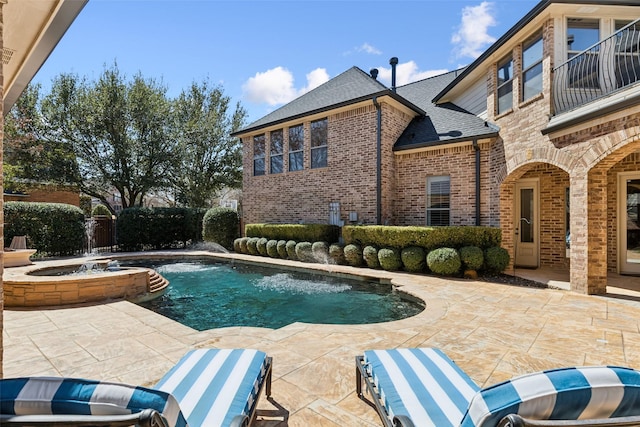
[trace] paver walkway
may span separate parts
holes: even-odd
[[[410,319],[374,325],[316,325],[296,323],[276,330],[243,327],[227,328],[198,332],[126,301],[83,307],[40,310],[4,310],[4,377],[43,375],[88,377],[151,386],[189,349],[197,347],[248,347],[262,349],[274,358],[272,400],[260,399],[258,426],[380,426],[376,412],[355,396],[355,357],[366,349],[427,346],[441,348],[482,386],[521,374],[559,366],[604,364],[629,366],[640,370],[640,302],[599,296],[584,296],[561,290],[528,288],[474,281],[365,270],[368,275],[392,281],[400,288],[427,301],[425,311]],[[324,266],[313,264],[313,268],[345,273],[364,271],[341,266]],[[260,261],[300,267],[301,263],[261,259]],[[238,258],[253,259],[249,257],[229,255]]]

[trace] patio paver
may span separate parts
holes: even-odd
[[[399,321],[369,325],[320,325],[296,323],[276,330],[244,327],[225,328],[199,332],[126,301],[89,306],[40,310],[4,310],[4,377],[44,375],[77,376],[151,386],[189,349],[201,347],[248,347],[260,349],[274,358],[272,400],[260,400],[257,426],[380,426],[376,412],[356,397],[354,357],[366,349],[377,348],[431,346],[441,348],[479,384],[485,385],[537,370],[570,365],[613,364],[640,368],[640,293],[628,298],[578,295],[564,290],[521,287],[477,281],[367,270],[366,274],[393,281],[401,289],[426,300],[426,309],[417,316]],[[313,268],[345,273],[364,271],[348,267],[311,264]],[[261,259],[259,261],[298,267],[302,264],[282,260]],[[214,254],[218,256],[253,259],[247,256]]]

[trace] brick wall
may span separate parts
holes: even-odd
[[[349,212],[357,212],[359,223],[374,224],[377,218],[376,171],[376,134],[377,118],[375,105],[371,104],[338,113],[328,115],[328,166],[324,168],[310,169],[310,121],[304,119],[304,170],[288,172],[288,127],[301,124],[297,122],[283,126],[284,144],[284,173],[270,174],[268,164],[269,142],[269,132],[266,132],[267,142],[267,159],[266,174],[262,176],[253,176],[253,135],[243,137],[243,220],[244,224],[261,222],[280,223],[327,223],[329,219],[329,203],[340,202],[340,217],[347,223]],[[382,103],[383,115],[382,149],[383,153],[383,217],[389,218],[391,210],[394,190],[393,173],[395,167],[391,153],[392,146],[411,118],[387,104]]]
[[[3,311],[4,307],[3,274],[3,262],[2,262],[4,243],[4,230],[3,201],[0,199],[0,378],[3,378]],[[4,116],[3,105],[0,105],[0,188],[3,188],[2,167],[3,163],[2,158],[4,138]],[[3,50],[3,34],[4,24],[2,11],[4,3],[0,0],[0,50]],[[0,67],[0,99],[4,99],[4,84],[3,67]]]
[[[77,191],[49,191],[45,188],[37,189],[29,190],[27,195],[22,195],[4,194],[4,201],[38,202],[57,203],[64,203],[80,207],[80,193]]]

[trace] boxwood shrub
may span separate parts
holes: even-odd
[[[244,237],[240,239],[240,250],[239,252],[243,254],[247,254],[249,253],[247,245],[248,245],[249,238],[245,237]]]
[[[278,241],[276,240],[268,240],[266,246],[266,251],[268,256],[272,258],[279,258],[279,256],[277,248]]]
[[[247,248],[248,254],[253,255],[258,255],[259,253],[258,252],[257,245],[259,238],[255,237],[252,237],[247,239]]]
[[[353,244],[349,244],[344,247],[344,251],[345,261],[348,265],[352,266],[357,267],[361,266],[363,262],[363,256],[361,246]]]
[[[415,246],[412,246],[402,249],[401,254],[401,258],[404,269],[409,272],[416,272],[414,273],[423,272],[426,268],[426,254],[425,250],[421,247]]]
[[[287,259],[288,257],[286,246],[287,241],[283,240],[278,240],[277,244],[277,248],[278,256],[283,259]]]
[[[509,264],[510,260],[510,256],[507,250],[501,247],[495,247],[488,248],[485,252],[485,267],[488,271],[493,272],[502,272],[506,269]]]
[[[297,259],[303,262],[311,263],[315,261],[312,249],[312,243],[308,242],[298,242],[295,247],[295,251]]]
[[[111,217],[112,214],[106,206],[102,204],[98,204],[93,208],[91,212],[91,216],[107,216]]]
[[[286,244],[286,249],[287,255],[290,260],[298,260],[295,250],[297,243],[295,240],[288,240]]]
[[[317,241],[312,244],[312,251],[315,262],[320,263],[325,263],[325,264],[329,263],[329,243],[322,241]]]
[[[318,241],[335,242],[339,241],[340,231],[340,227],[335,225],[323,224],[247,224],[245,227],[245,235],[251,237],[265,237],[269,239],[284,240],[292,240],[314,242]]]
[[[483,267],[484,263],[484,256],[483,251],[479,247],[473,246],[466,246],[461,248],[459,252],[462,264],[465,270],[479,270]]]
[[[402,268],[401,254],[399,249],[393,248],[383,248],[378,251],[378,257],[381,268],[387,271],[396,271]]]
[[[257,250],[259,255],[265,256],[269,255],[267,253],[267,247],[268,239],[263,237],[262,238],[258,238],[256,245]]]
[[[451,276],[457,274],[461,267],[461,261],[457,249],[444,247],[430,251],[427,256],[427,264],[430,270],[434,273],[447,276]]]
[[[372,246],[365,246],[362,255],[365,262],[368,268],[379,269],[380,265],[378,257],[378,251],[376,247]]]
[[[334,264],[343,265],[346,263],[345,258],[344,249],[344,245],[338,243],[334,243],[329,246],[329,256]]]

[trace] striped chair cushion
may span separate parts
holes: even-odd
[[[505,416],[512,413],[537,420],[552,419],[557,420],[603,418],[622,416],[640,415],[640,372],[628,368],[612,367],[582,367],[557,369],[523,376],[480,390],[472,400],[467,413],[461,423],[462,427],[481,426],[494,426]]]
[[[11,415],[54,415],[58,414],[81,415],[120,415],[136,413],[148,408],[154,409],[162,413],[170,426],[183,427],[187,425],[185,420],[176,401],[170,394],[157,390],[121,384],[81,379],[46,377],[30,377],[28,378],[16,378],[0,380],[0,413]]]
[[[155,388],[171,394],[178,400],[181,409],[189,424],[193,426],[228,426],[236,415],[249,415],[259,392],[260,386],[265,379],[267,368],[267,358],[265,353],[249,349],[197,349],[189,352],[156,384]]]
[[[439,427],[458,426],[466,411],[469,403],[479,388],[457,365],[440,350],[429,348],[414,348],[410,349],[372,350],[363,352],[366,368],[373,379],[390,419],[398,415],[408,416],[416,426],[435,426]]]

